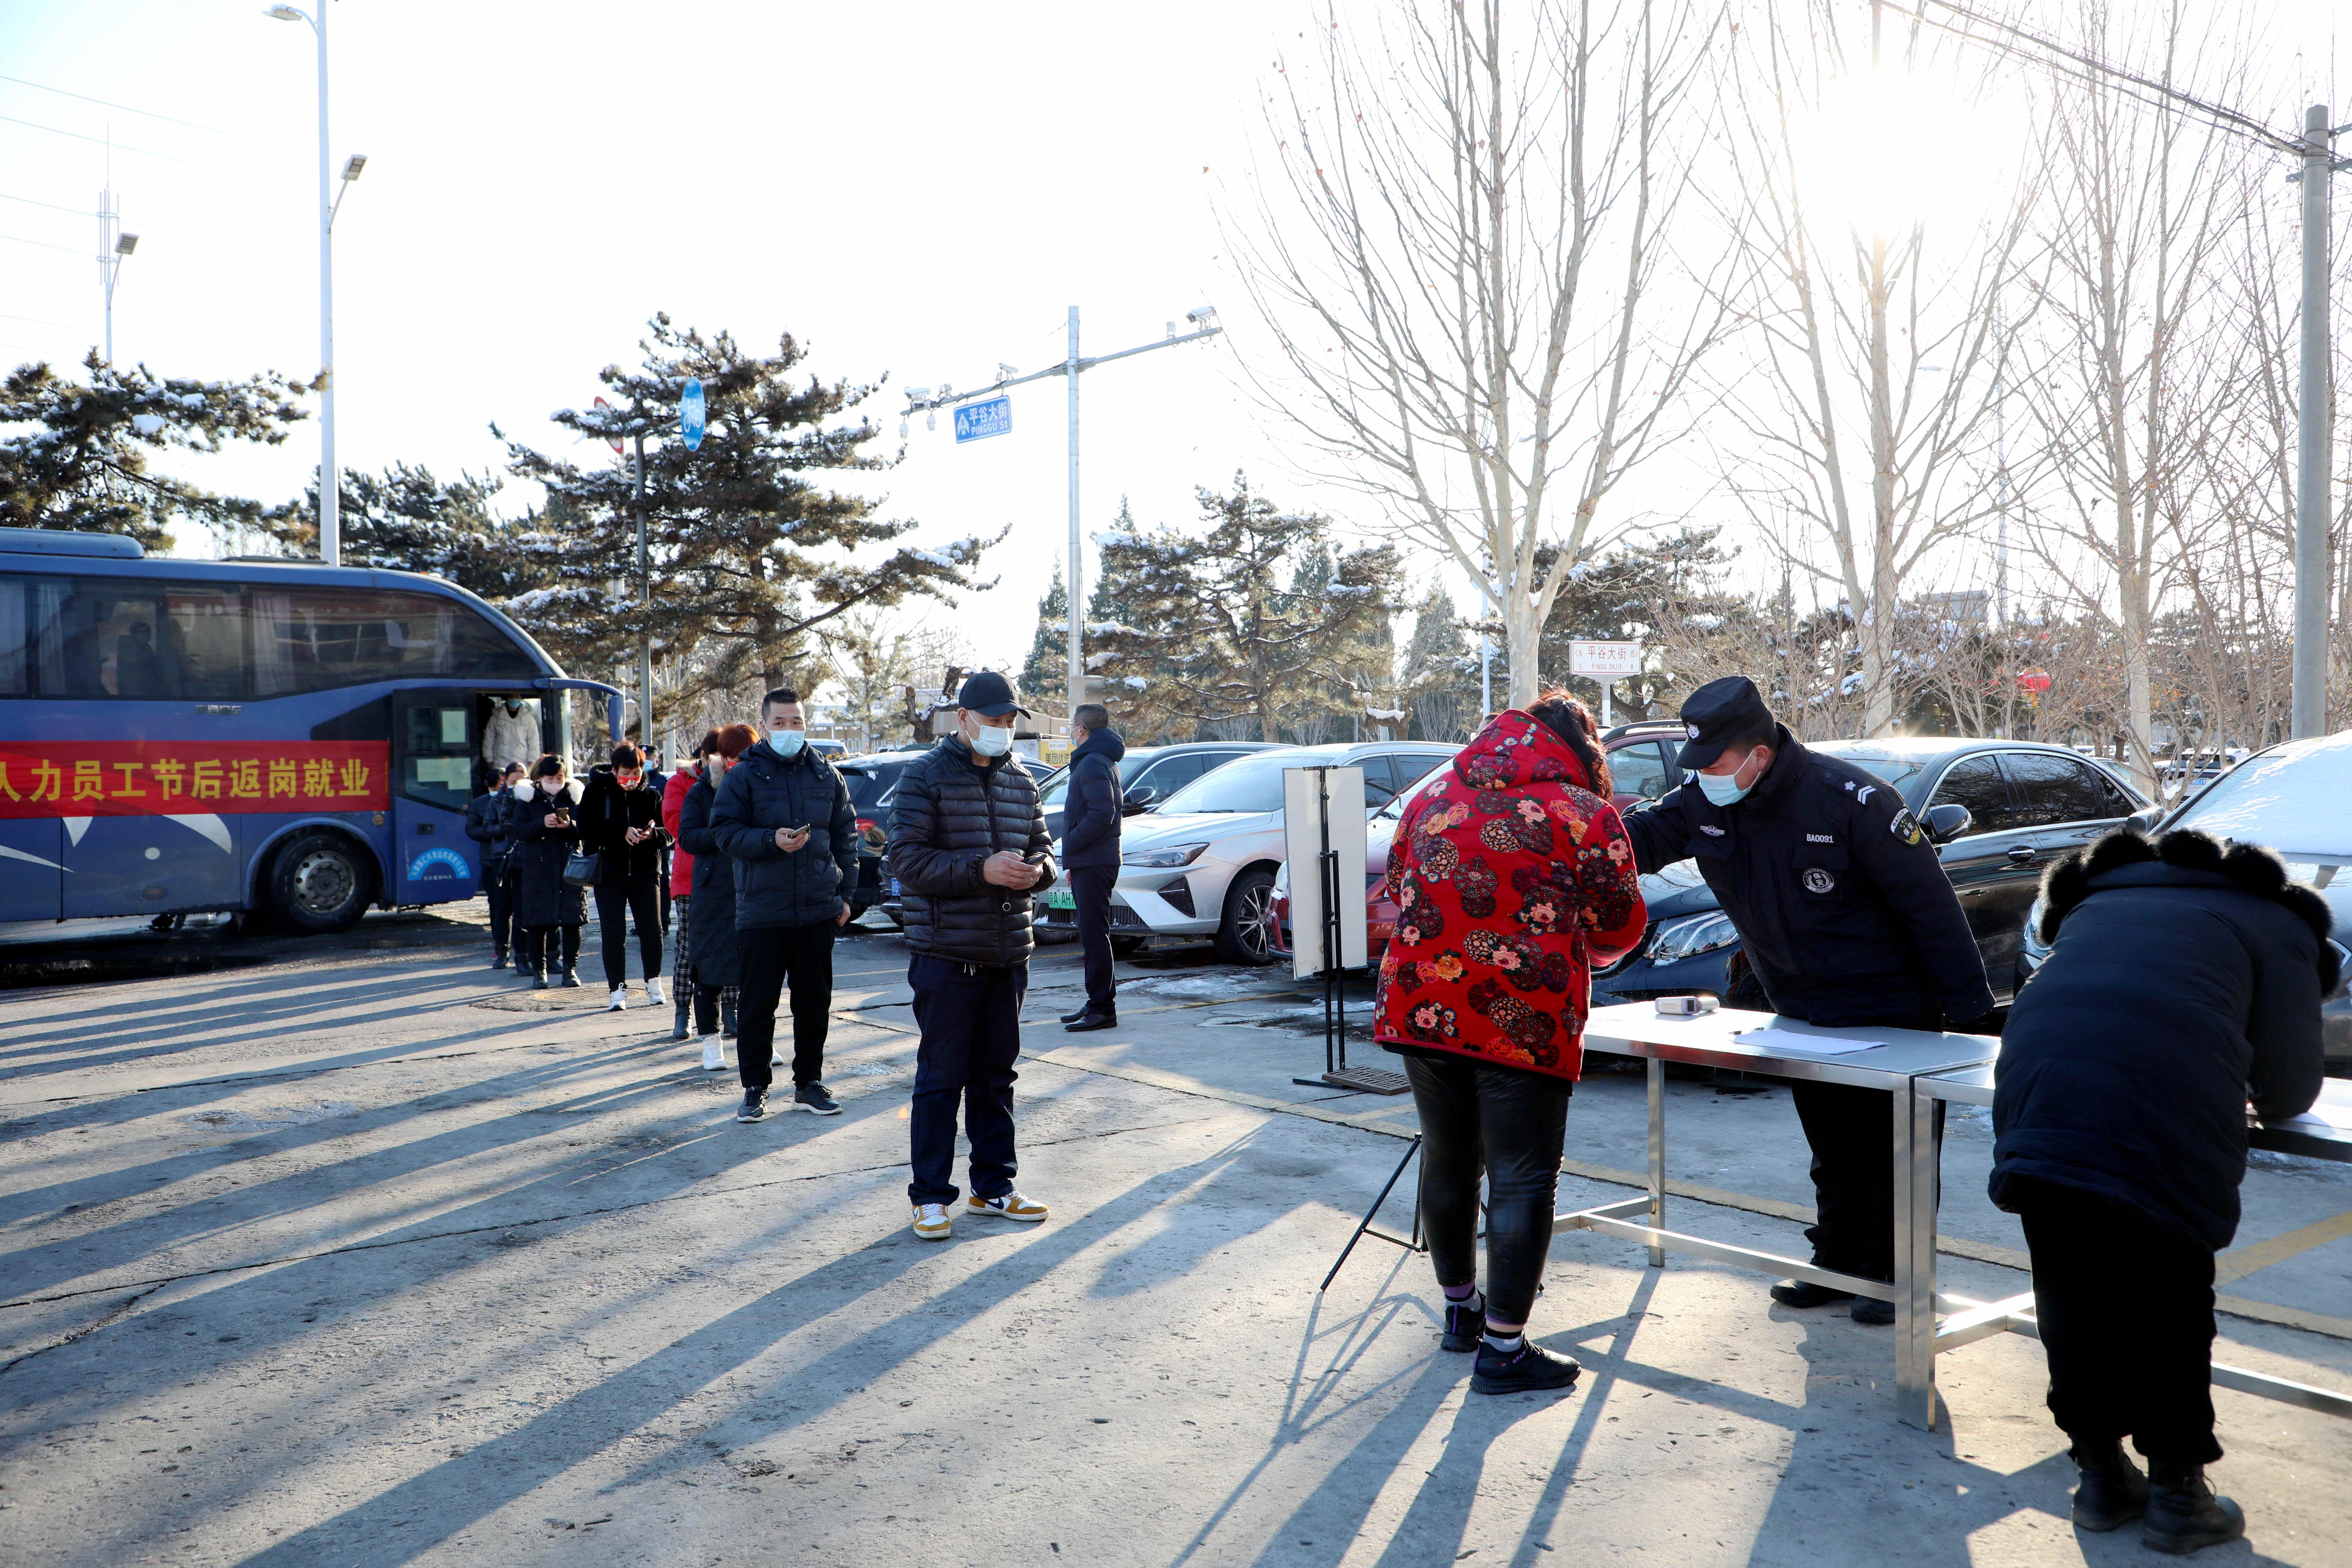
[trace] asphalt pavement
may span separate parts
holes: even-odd
[[[1411,1102],[1296,1085],[1322,1066],[1312,989],[1182,952],[1123,965],[1119,1029],[1070,1037],[1053,1022],[1079,994],[1075,951],[1046,948],[1034,967],[1019,1092],[1023,1189],[1054,1206],[1041,1226],[962,1217],[945,1245],[908,1233],[905,1114],[915,1043],[899,938],[866,929],[841,942],[827,1076],[846,1113],[735,1123],[736,1084],[668,1037],[668,1009],[607,1014],[593,931],[580,990],[533,994],[488,966],[478,910],[380,917],[326,942],[219,931],[108,937],[105,968],[39,981],[51,942],[1,947],[0,1128],[0,1563],[2112,1563],[2143,1560],[2136,1540],[2073,1531],[2063,1441],[2042,1413],[2040,1348],[2008,1335],[1941,1359],[1947,1420],[1926,1433],[1893,1422],[1891,1332],[1771,1305],[1761,1276],[1677,1258],[1654,1270],[1640,1247],[1582,1233],[1559,1238],[1531,1331],[1588,1369],[1566,1396],[1472,1396],[1466,1359],[1436,1349],[1437,1298],[1424,1258],[1367,1241],[1325,1295],[1315,1287],[1407,1146]],[[2261,1155],[2238,1247],[2224,1258],[2223,1358],[2305,1382],[2352,1390],[2352,1170]],[[1743,1245],[1793,1251],[1810,1195],[1787,1094],[1688,1077],[1669,1085],[1675,1225]],[[2218,1563],[2352,1563],[2352,1424],[2222,1391],[2220,1484],[2247,1506],[2252,1542],[2206,1554]],[[1961,1114],[1945,1148],[1944,1281],[1968,1295],[2022,1289],[2021,1237],[1981,1196],[1990,1128]],[[1643,1155],[1641,1079],[1595,1071],[1570,1110],[1564,1204],[1621,1200]],[[1382,1221],[1410,1229],[1409,1179]]]

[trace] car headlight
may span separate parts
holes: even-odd
[[[2049,956],[2051,946],[2041,940],[2039,931],[2044,908],[2043,900],[2037,897],[2029,912],[2021,937],[2021,968],[2028,973],[2037,969]]]
[[[1210,847],[1207,843],[1193,843],[1135,850],[1123,855],[1121,864],[1130,867],[1168,868],[1190,865]]]
[[[1654,963],[1671,963],[1731,945],[1739,940],[1739,934],[1729,916],[1718,910],[1675,920],[1661,925],[1648,955]]]

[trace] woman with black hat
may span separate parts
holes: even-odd
[[[1992,1201],[2021,1217],[2032,1254],[2037,1328],[2050,1367],[2049,1405],[2081,1473],[2073,1521],[2098,1532],[2142,1517],[2145,1543],[2175,1554],[2236,1539],[2245,1529],[2242,1510],[2210,1491],[2202,1468],[2221,1458],[2210,1390],[2216,1253],[2234,1237],[2247,1153],[2247,1104],[2266,1121],[2307,1110],[2322,1085],[2321,999],[2339,980],[2327,901],[2290,879],[2274,854],[2184,830],[2152,840],[2125,829],[2053,864],[2045,877],[2041,933],[2053,951],[2016,998],[1997,1059]],[[2126,1435],[2150,1462],[2146,1478],[2122,1453]]]

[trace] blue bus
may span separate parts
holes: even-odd
[[[437,577],[291,560],[192,561],[148,557],[136,541],[115,535],[0,528],[0,921],[246,910],[310,931],[346,930],[367,910],[471,899],[480,890],[480,847],[464,833],[465,807],[492,777],[482,740],[499,712],[503,748],[573,755],[567,692],[601,694],[611,732],[618,732],[621,694],[608,684],[569,679],[525,632],[481,599]]]

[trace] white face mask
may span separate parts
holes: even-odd
[[[1013,734],[1010,728],[982,724],[976,727],[976,732],[967,738],[974,753],[983,757],[992,758],[1004,755],[1012,749]]]

